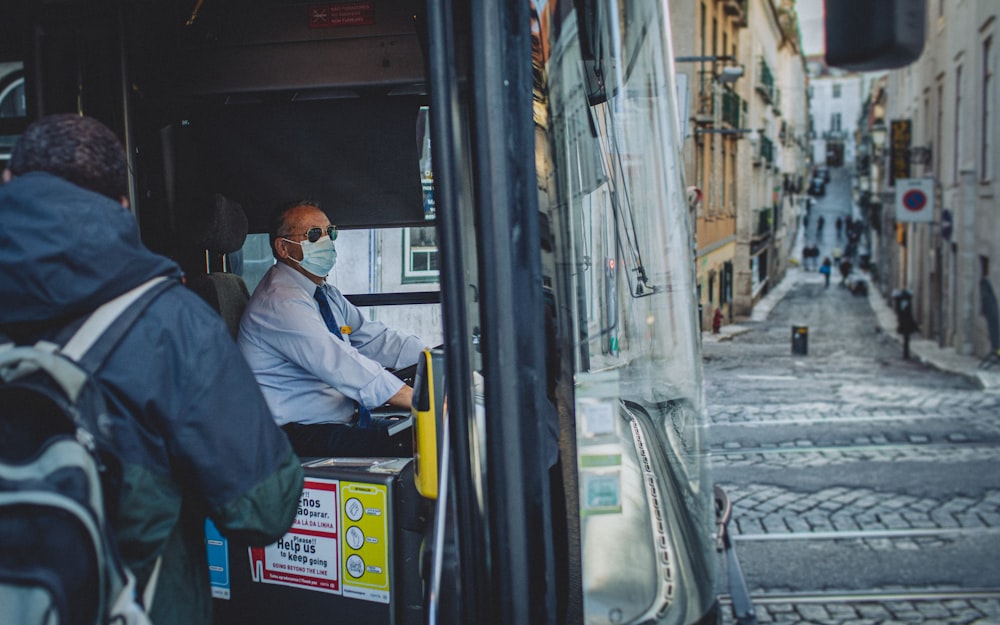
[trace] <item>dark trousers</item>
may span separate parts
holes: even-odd
[[[288,437],[295,453],[300,457],[412,457],[412,431],[410,427],[390,437],[387,430],[390,421],[382,419],[374,419],[370,427],[363,429],[352,425],[340,424],[287,424],[281,427]]]

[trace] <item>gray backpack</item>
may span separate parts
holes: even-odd
[[[94,624],[149,625],[148,613],[159,567],[158,561],[144,598],[137,597],[134,577],[122,561],[105,511],[106,495],[115,491],[116,465],[109,435],[110,419],[100,384],[93,375],[153,298],[177,282],[158,277],[106,303],[82,321],[63,329],[54,340],[42,340],[20,347],[0,332],[0,625],[89,625]]]

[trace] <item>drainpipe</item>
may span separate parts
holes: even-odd
[[[976,209],[976,178],[974,169],[967,162],[960,174],[962,190],[961,198],[962,208],[962,236],[959,257],[960,263],[959,296],[959,338],[956,342],[956,350],[962,355],[972,355],[974,351],[974,327],[977,309],[975,293],[976,277],[975,249],[976,233],[975,215]]]

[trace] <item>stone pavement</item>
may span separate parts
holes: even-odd
[[[950,347],[941,347],[934,341],[914,334],[910,340],[910,356],[943,371],[954,373],[969,379],[985,392],[1000,393],[1000,367],[995,366],[990,369],[979,369],[979,358],[958,354]],[[803,282],[822,282],[822,276],[816,272],[807,272],[796,266],[788,269],[783,280],[756,304],[748,321],[752,323],[766,321],[771,311],[792,288]],[[896,331],[896,314],[877,289],[869,288],[868,300],[884,333],[902,343],[902,337]],[[745,323],[736,323],[723,326],[719,334],[703,332],[703,343],[730,340],[735,336],[752,330],[752,325]]]

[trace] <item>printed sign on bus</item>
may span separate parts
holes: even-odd
[[[289,531],[278,541],[265,547],[250,547],[249,551],[253,581],[308,589],[341,595],[339,533],[339,480],[306,479],[295,520]]]

